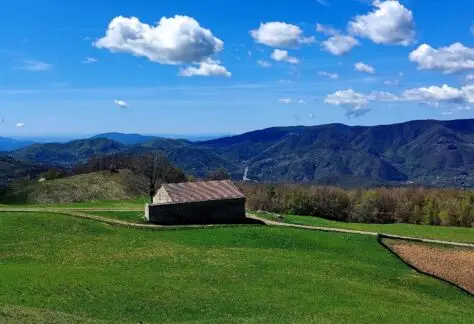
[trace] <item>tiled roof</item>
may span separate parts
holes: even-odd
[[[201,201],[228,199],[235,199],[244,197],[243,193],[229,180],[224,180],[220,181],[191,182],[170,184],[163,184],[173,203],[179,203]]]

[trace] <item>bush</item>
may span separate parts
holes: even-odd
[[[441,220],[439,216],[440,211],[439,210],[439,206],[437,201],[435,197],[427,197],[427,201],[423,209],[424,215],[424,220],[425,224],[432,225],[439,225],[441,224]]]
[[[460,225],[463,226],[468,227],[472,227],[474,222],[474,210],[472,202],[466,200],[461,203],[460,216]]]
[[[227,170],[223,168],[219,168],[217,169],[212,171],[208,173],[207,178],[207,180],[215,181],[218,180],[227,180],[231,179],[231,176]]]
[[[42,173],[40,173],[38,178],[40,179],[42,178],[46,180],[53,180],[62,178],[66,176],[67,174],[62,170],[52,168]]]

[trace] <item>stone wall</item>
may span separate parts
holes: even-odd
[[[241,223],[245,218],[245,198],[234,199],[196,202],[177,204],[148,205],[148,220],[153,223],[167,225],[192,224],[216,224]]]
[[[169,195],[164,186],[162,186],[157,192],[153,198],[153,204],[158,204],[171,203],[172,201],[171,197]]]

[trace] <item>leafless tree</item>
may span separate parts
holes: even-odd
[[[153,151],[137,156],[133,164],[133,168],[135,172],[144,176],[147,180],[149,188],[149,193],[151,203],[158,187],[164,180],[168,169],[172,166],[165,155],[159,152]]]

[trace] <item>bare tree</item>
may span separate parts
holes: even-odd
[[[140,155],[136,158],[133,164],[133,168],[135,172],[141,174],[147,179],[149,190],[150,201],[152,202],[155,194],[158,187],[164,180],[168,169],[172,166],[164,154],[154,151]]]

